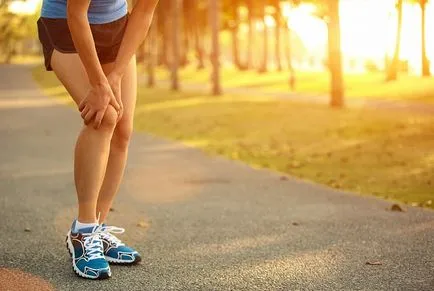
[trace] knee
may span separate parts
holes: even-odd
[[[117,111],[115,110],[113,106],[109,105],[105,113],[101,123],[101,128],[106,129],[113,131],[115,128],[117,123],[118,115]]]
[[[114,132],[112,139],[112,149],[118,150],[121,151],[126,151],[128,148],[131,138],[133,130],[133,125],[125,115],[120,122],[117,125]]]

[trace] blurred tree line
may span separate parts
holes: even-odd
[[[37,34],[36,22],[39,16],[38,14],[28,15],[11,13],[8,8],[9,2],[2,0],[0,2],[0,62],[2,61],[8,63],[11,61],[12,57],[19,53],[18,48],[22,46],[24,41],[34,39]]]
[[[246,70],[257,70],[260,74],[270,70],[270,61],[274,64],[273,68],[278,71],[287,70],[289,87],[294,88],[296,81],[296,76],[292,61],[292,45],[291,30],[288,25],[288,17],[282,14],[282,4],[287,4],[293,7],[306,3],[315,5],[316,9],[315,16],[323,20],[327,26],[328,34],[328,54],[326,62],[326,66],[330,73],[330,106],[340,107],[344,105],[344,87],[342,62],[339,0],[160,0],[149,39],[143,49],[142,59],[146,60],[150,87],[154,84],[154,65],[164,65],[172,71],[172,89],[177,90],[178,86],[177,70],[179,66],[194,63],[199,71],[210,62],[218,66],[222,61],[229,61],[241,71]],[[428,0],[396,0],[395,4],[397,17],[396,29],[397,33],[396,44],[392,58],[387,61],[385,76],[386,81],[396,80],[400,69],[400,53],[403,12],[403,3],[417,3],[421,10],[422,49],[421,54],[422,76],[431,76],[429,60],[426,51],[426,7]],[[212,62],[213,57],[217,57],[213,52],[218,50],[218,42],[216,47],[211,45],[211,38],[219,34],[219,28],[231,34],[231,57],[219,58],[218,62]],[[243,38],[245,43],[240,43],[240,30],[241,24],[247,25],[247,37]],[[219,23],[213,26],[212,16],[215,12],[220,15]],[[275,22],[272,28],[267,25],[267,21],[271,16]],[[220,90],[212,90],[216,95]],[[274,60],[269,60],[272,55]],[[214,12],[212,7],[216,7]],[[218,71],[218,67],[213,70]],[[270,47],[271,42],[274,46]]]
[[[255,70],[259,73],[264,73],[270,70],[270,62],[274,64],[273,68],[278,71],[287,70],[289,87],[294,88],[296,80],[295,70],[292,64],[292,54],[291,31],[288,24],[288,18],[283,15],[282,4],[286,4],[295,7],[303,3],[311,3],[317,6],[318,17],[322,18],[327,23],[329,34],[328,59],[327,63],[331,74],[331,106],[343,106],[342,60],[340,45],[339,0],[160,0],[152,27],[147,41],[139,54],[139,59],[146,62],[148,70],[148,85],[153,86],[155,82],[154,66],[165,66],[172,71],[172,89],[177,90],[179,87],[177,73],[179,67],[194,63],[198,70],[204,69],[208,63],[212,64],[213,71],[212,85],[214,94],[220,94],[218,75],[220,64],[224,61],[230,61],[239,71],[250,70]],[[230,32],[231,57],[222,58],[220,52],[219,37],[220,31]],[[240,29],[242,24],[248,27],[247,32],[246,43],[240,43]],[[274,22],[270,26],[270,17]],[[273,48],[269,45],[274,42]],[[269,56],[274,56],[272,61]]]
[[[138,60],[146,65],[148,75],[148,86],[155,85],[155,66],[165,66],[171,73],[171,88],[177,91],[180,87],[178,73],[179,68],[192,63],[199,70],[212,68],[211,81],[213,94],[221,94],[220,77],[220,68],[223,63],[232,63],[239,71],[256,70],[259,74],[274,70],[288,72],[288,87],[294,89],[296,82],[296,74],[293,64],[294,51],[296,47],[297,36],[292,32],[288,24],[289,18],[282,9],[285,5],[291,9],[303,4],[312,4],[316,7],[315,16],[323,20],[327,27],[328,41],[326,67],[330,73],[330,105],[338,107],[344,106],[344,87],[342,63],[339,3],[345,0],[160,0],[148,38],[138,52]],[[21,15],[11,14],[7,8],[8,1],[0,0],[0,55],[8,62],[16,52],[18,44],[24,40],[36,36],[36,23],[39,13],[32,15]],[[395,0],[397,19],[396,27],[397,35],[393,57],[388,62],[384,78],[388,81],[396,80],[401,67],[400,54],[403,8],[404,3],[417,3],[421,10],[422,45],[421,60],[422,76],[431,76],[430,65],[426,51],[426,7],[429,0]],[[136,0],[128,0],[131,8]],[[229,44],[230,50],[225,49]],[[225,46],[221,46],[224,40]]]

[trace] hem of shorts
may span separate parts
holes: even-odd
[[[58,47],[53,41],[50,34],[48,29],[44,21],[44,18],[51,19],[66,19],[64,18],[58,18],[60,17],[52,18],[41,15],[40,20],[41,18],[41,23],[43,26],[51,47],[47,56],[48,60],[46,60],[46,66],[45,64],[46,71],[53,71],[52,67],[51,66],[51,61],[54,50],[56,50],[61,53],[68,54],[78,53],[76,49],[74,50],[65,50]],[[114,22],[124,17],[128,17],[129,14],[128,11],[124,14],[125,13],[118,13],[122,15],[121,16],[112,21],[104,23],[97,23],[99,24],[105,24],[109,23]],[[100,61],[100,64],[107,64],[112,63],[116,60],[116,56],[115,58],[108,60]],[[115,46],[120,45],[121,41],[119,43],[115,44]],[[96,23],[92,23],[88,22],[91,24],[96,24]]]
[[[77,53],[77,51],[75,50],[65,50],[58,47],[53,41],[50,34],[48,29],[45,23],[44,22],[43,18],[47,18],[45,17],[41,17],[41,24],[43,25],[45,32],[46,35],[50,44],[50,49],[46,57],[49,59],[45,60],[46,64],[45,65],[47,71],[53,71],[52,67],[51,66],[51,61],[54,50],[56,50],[62,53],[68,54]]]

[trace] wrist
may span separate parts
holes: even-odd
[[[92,87],[102,87],[107,85],[108,83],[108,81],[105,75],[104,75],[93,78],[89,78],[89,81]]]

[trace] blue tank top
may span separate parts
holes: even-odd
[[[90,5],[88,11],[88,17],[89,23],[94,24],[102,24],[111,22],[119,19],[126,15],[128,11],[127,2],[126,0],[91,0]],[[41,12],[41,17],[52,18],[60,18],[67,19],[67,0],[43,0]]]

